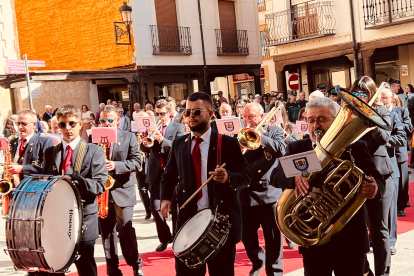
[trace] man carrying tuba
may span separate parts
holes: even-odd
[[[366,227],[365,208],[360,208],[343,228],[326,243],[318,246],[300,247],[299,251],[303,257],[304,268],[306,276],[320,276],[331,275],[333,271],[336,276],[362,276],[363,274],[365,253],[369,251],[368,236]],[[336,116],[336,108],[334,103],[328,98],[317,98],[307,103],[306,107],[307,117],[307,122],[309,126],[310,139],[306,139],[293,142],[288,145],[287,151],[288,155],[291,155],[309,151],[315,148],[317,140],[314,132],[320,130],[324,135],[332,124]],[[384,192],[384,181],[382,176],[377,170],[371,156],[370,156],[365,142],[361,141],[357,141],[347,148],[339,158],[343,160],[350,160],[368,176],[363,182],[358,191],[358,196],[366,198],[370,200],[380,200]],[[284,173],[280,164],[272,173],[270,180],[271,185],[285,189],[295,189],[296,196],[300,195],[304,196],[311,192],[311,188],[307,180],[301,176],[286,178]],[[322,185],[320,178],[313,183]]]

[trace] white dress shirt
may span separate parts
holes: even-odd
[[[203,141],[199,144],[201,153],[201,184],[202,184],[207,181],[208,177],[208,170],[207,166],[208,160],[208,156],[211,134],[211,128],[210,128],[200,137]],[[209,201],[207,184],[202,190],[202,196],[197,202],[198,211],[199,210],[203,210],[201,209],[209,208]],[[192,138],[191,147],[191,152],[192,152],[195,145],[195,140],[194,142],[193,137],[197,137],[192,131],[191,133],[191,140]]]
[[[62,140],[62,144],[64,152],[63,153],[63,158],[62,163],[63,163],[68,153],[67,146],[68,144],[71,147],[72,151],[73,152],[75,148],[76,148],[80,141],[80,136],[79,136],[73,140],[73,141],[69,143],[64,140]],[[74,164],[71,163],[70,166],[71,167],[73,168]]]
[[[29,135],[25,138],[21,138],[21,137],[19,138],[18,147],[17,147],[13,161],[13,163],[17,164],[19,157],[19,151],[22,139],[26,139],[25,145],[22,146],[26,146],[29,142],[31,138],[32,138],[34,134],[35,135],[33,131],[33,133]]]

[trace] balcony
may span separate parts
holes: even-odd
[[[257,0],[258,2],[258,12],[266,11],[266,0]]]
[[[153,55],[191,55],[192,51],[190,31],[190,27],[169,26],[151,25],[151,35],[152,39]]]
[[[414,21],[414,0],[363,0],[363,11],[364,17],[365,29],[376,29],[385,27],[404,23]]]
[[[333,11],[333,1],[324,1],[318,2],[310,1],[302,4],[292,6],[291,9],[271,14],[265,15],[266,26],[267,30],[267,42],[268,46],[272,46],[284,44],[321,37],[335,35],[335,29],[336,23]]]
[[[215,32],[216,35],[217,53],[218,56],[245,56],[249,55],[248,40],[247,30],[242,30],[220,29],[216,29]]]
[[[260,31],[261,44],[262,56],[262,60],[269,60],[271,59],[270,52],[267,46],[266,39],[266,30],[262,30],[264,31]]]

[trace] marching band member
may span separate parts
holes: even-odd
[[[73,105],[65,105],[57,110],[56,114],[63,138],[62,142],[56,146],[46,149],[42,173],[49,175],[64,175],[63,178],[74,182],[80,193],[83,203],[83,210],[85,229],[79,249],[80,258],[75,261],[79,276],[97,276],[97,268],[94,256],[94,250],[95,240],[99,237],[96,197],[105,192],[105,184],[108,176],[106,167],[104,154],[101,147],[91,144],[87,144],[85,140],[81,139],[80,134],[81,128],[83,124],[81,120],[81,111]],[[81,172],[74,171],[76,162],[81,162]],[[83,149],[84,155],[80,155]],[[29,275],[40,275],[38,274],[33,274],[29,273]]]
[[[249,184],[251,176],[248,168],[248,164],[241,152],[240,145],[235,138],[224,135],[222,137],[221,157],[222,163],[226,163],[226,168],[217,167],[218,133],[210,128],[210,120],[214,113],[212,100],[208,94],[201,92],[195,92],[188,97],[186,109],[184,113],[189,119],[191,133],[177,139],[173,142],[165,171],[161,179],[161,213],[166,218],[171,210],[171,201],[175,188],[178,182],[177,201],[179,207],[206,181],[209,176],[213,175],[215,180],[206,185],[199,194],[183,209],[178,212],[178,229],[200,210],[207,208],[215,209],[218,205],[218,213],[227,216],[232,226],[227,241],[215,257],[207,263],[210,276],[219,276],[223,275],[230,276],[234,275],[234,265],[236,249],[235,245],[240,241],[242,228],[241,213],[239,191]],[[206,274],[206,265],[192,269],[176,258],[176,272],[178,276],[188,275],[197,276]]]
[[[152,214],[155,220],[158,236],[160,243],[155,250],[158,252],[164,251],[169,243],[172,242],[172,238],[170,229],[164,218],[160,214],[160,184],[161,176],[167,163],[167,159],[173,142],[177,137],[184,135],[184,125],[171,121],[169,116],[170,106],[166,100],[162,99],[156,102],[155,109],[155,114],[162,127],[161,130],[155,130],[156,132],[154,136],[154,145],[149,149],[148,169],[146,178],[146,182],[149,183],[151,198],[150,196]],[[143,145],[141,148],[145,148]]]
[[[172,97],[170,96],[165,99],[168,103],[170,107],[169,112],[168,110],[169,117],[172,122],[174,122],[178,123],[179,118],[181,117],[181,113],[177,111],[177,107],[175,99]]]
[[[117,252],[118,232],[122,252],[127,264],[133,268],[134,276],[143,276],[142,267],[143,262],[139,255],[135,229],[132,225],[133,211],[136,201],[135,186],[132,172],[137,171],[141,165],[141,156],[135,136],[132,132],[117,130],[117,142],[107,146],[107,155],[106,168],[116,182],[109,192],[108,217],[99,219],[102,241],[105,253],[107,266],[107,274],[113,276],[122,275],[119,265],[119,261]],[[101,113],[100,121],[101,127],[118,128],[120,120],[117,113],[117,108],[111,105],[107,105]]]
[[[366,227],[365,208],[361,208],[341,231],[335,235],[325,244],[308,248],[300,247],[299,252],[303,255],[304,273],[308,276],[331,276],[333,271],[338,276],[363,276],[365,254],[369,251],[368,239],[368,235]],[[307,103],[306,110],[309,127],[310,139],[300,140],[290,143],[287,150],[288,155],[291,155],[312,150],[316,145],[316,139],[314,131],[319,130],[325,133],[332,124],[337,113],[335,105],[330,99],[325,98],[317,98]],[[358,190],[359,196],[365,197],[372,200],[380,200],[385,191],[383,176],[376,170],[374,162],[368,151],[365,141],[357,141],[345,150],[340,158],[344,160],[354,160],[356,166],[362,170],[368,177]],[[277,187],[295,189],[296,195],[300,194],[304,195],[308,194],[310,187],[306,178],[299,176],[287,178],[280,164],[271,174],[271,184]]]
[[[18,174],[21,181],[25,175],[35,174],[44,161],[44,154],[46,149],[54,145],[52,139],[45,137],[41,137],[35,134],[34,131],[36,127],[37,118],[35,113],[31,109],[26,109],[19,112],[16,120],[14,123],[18,128],[19,137],[14,138],[10,142],[11,153],[13,164],[8,166],[6,169],[9,174]]]
[[[249,275],[254,276],[259,276],[263,267],[266,264],[266,275],[283,275],[283,270],[282,261],[283,251],[282,236],[275,220],[275,206],[277,201],[281,194],[281,189],[269,185],[269,178],[273,168],[277,166],[279,157],[282,157],[285,153],[284,133],[280,127],[264,125],[264,132],[261,136],[261,146],[255,150],[248,150],[244,155],[250,166],[250,170],[252,178],[249,186],[240,192],[240,199],[242,207],[242,219],[243,223],[242,236],[242,240],[248,256],[253,265]],[[262,119],[263,109],[261,105],[257,103],[250,103],[245,106],[243,116],[244,125],[250,125],[251,128],[255,128]],[[261,225],[265,240],[266,252],[259,244],[259,238],[257,233]]]

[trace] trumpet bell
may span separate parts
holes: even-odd
[[[9,181],[5,179],[1,180],[0,181],[0,195],[5,195],[9,194],[12,190],[13,188],[13,184]]]
[[[239,131],[237,138],[242,148],[249,150],[254,150],[260,147],[261,141],[261,134],[256,131],[255,129],[249,128],[244,128]]]
[[[108,174],[108,178],[106,182],[105,187],[106,190],[110,189],[114,186],[115,182],[114,178],[113,178],[109,175]]]
[[[145,137],[144,139],[143,137],[142,143],[145,147],[149,148],[153,146],[154,144],[154,139],[149,137]]]

